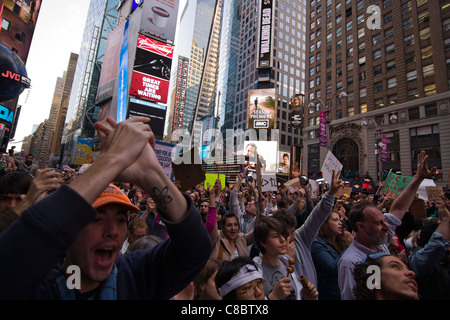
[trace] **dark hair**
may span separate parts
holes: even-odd
[[[226,219],[230,218],[234,218],[236,219],[239,226],[240,229],[240,227],[239,220],[237,216],[233,213],[232,212],[228,212],[223,215],[221,220],[220,221],[220,225],[222,229],[223,229]]]
[[[28,191],[33,177],[25,171],[21,171],[12,171],[0,177],[0,194],[26,194]]]
[[[418,247],[425,247],[425,246],[428,242],[440,223],[439,219],[434,217],[430,217],[428,218],[423,220],[423,226],[420,233],[417,243]]]
[[[280,208],[273,213],[272,216],[280,221],[285,224],[286,228],[291,227],[296,227],[297,223],[297,221],[294,213],[293,213],[287,209],[283,208]]]
[[[155,246],[159,243],[163,241],[159,236],[155,235],[145,235],[134,242],[128,247],[127,251],[132,252],[136,251],[137,250],[142,250],[154,247]]]
[[[255,268],[258,268],[256,264],[253,260],[248,257],[240,256],[230,261],[224,261],[219,269],[215,279],[216,286],[219,290],[222,285],[223,285],[233,278],[239,271],[242,267],[248,264],[255,266]],[[234,290],[230,291],[227,295],[223,296],[223,300],[235,300],[236,294],[235,288]]]
[[[371,202],[361,202],[359,203],[354,205],[350,211],[348,217],[348,221],[352,230],[356,232],[358,229],[356,226],[357,222],[361,222],[365,220],[365,211],[367,207],[373,207],[377,208],[376,205]]]
[[[283,222],[278,219],[274,217],[267,216],[260,219],[256,224],[254,228],[253,234],[254,236],[254,240],[263,255],[265,253],[265,249],[261,244],[264,243],[268,240],[270,230],[274,230],[286,238],[288,234],[286,226]]]
[[[353,295],[355,296],[355,300],[375,300],[375,289],[369,289],[367,285],[367,279],[373,274],[367,271],[368,267],[372,265],[376,265],[381,268],[382,262],[380,258],[376,259],[367,256],[366,261],[357,264],[354,269],[353,274],[355,282],[353,289]]]

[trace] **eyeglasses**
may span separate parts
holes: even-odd
[[[237,290],[236,293],[239,294],[250,296],[248,297],[255,295],[256,291],[256,287],[257,288],[260,290],[264,290],[265,284],[266,284],[265,280],[261,279],[259,279],[259,280],[255,285],[251,285],[245,288],[238,292]]]

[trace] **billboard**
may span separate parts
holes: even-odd
[[[249,90],[248,98],[247,123],[247,129],[276,129],[276,88],[270,88],[268,89],[257,89]]]
[[[157,140],[162,140],[164,135],[164,130],[166,114],[166,106],[151,102],[132,98],[130,98],[128,111],[127,115],[127,119],[132,117],[139,116],[149,117],[151,120],[149,124]]]
[[[175,47],[139,34],[130,88],[130,95],[148,100],[165,103],[167,103],[170,80],[171,67],[174,48]]]
[[[260,3],[259,36],[258,40],[257,61],[257,68],[268,68],[272,67],[272,60],[273,26],[273,4],[274,0],[261,0]]]
[[[93,149],[94,145],[93,138],[78,136],[77,141],[74,147],[73,157],[72,162],[72,164],[77,165],[87,164],[92,163],[93,159]]]
[[[109,34],[107,39],[105,51],[97,93],[96,100],[96,104],[102,103],[108,99],[113,97],[115,83],[117,76],[119,65],[119,60],[125,23],[123,23],[117,27]]]
[[[164,42],[174,44],[175,33],[177,24],[179,1],[171,0],[145,0],[142,6],[142,10],[140,10],[141,16],[139,32],[146,35],[159,39]]]
[[[302,94],[296,94],[291,97],[291,111],[290,118],[291,126],[294,128],[302,128],[304,119],[303,118],[303,110],[305,96]]]
[[[189,59],[185,57],[179,56],[178,60],[176,80],[175,94],[174,105],[173,120],[172,127],[172,131],[183,128],[185,107],[186,96],[187,84],[187,80],[189,64]]]
[[[257,153],[259,157],[261,164],[261,174],[270,173],[276,173],[278,166],[277,152],[274,152],[274,150],[278,150],[278,141],[244,141],[244,150],[239,152],[244,154],[245,158],[244,169],[246,172],[250,173],[256,172],[256,159],[255,154]]]
[[[288,174],[290,173],[290,169],[291,157],[290,152],[282,151],[278,151],[278,156],[277,173]]]

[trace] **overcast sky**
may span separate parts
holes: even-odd
[[[22,107],[14,139],[16,142],[20,141],[26,136],[32,133],[33,125],[37,125],[49,118],[49,115],[57,78],[62,76],[68,65],[71,52],[79,54],[84,27],[90,0],[43,0],[26,65],[28,76],[31,80],[31,89],[26,90],[19,96],[19,103]],[[22,144],[10,142],[9,147],[15,145],[19,151]]]

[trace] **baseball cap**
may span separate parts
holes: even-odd
[[[125,206],[131,211],[135,212],[139,212],[140,210],[139,208],[133,205],[127,195],[121,191],[118,187],[113,184],[109,184],[108,186],[102,193],[95,201],[92,205],[95,209],[108,204],[120,204]]]

